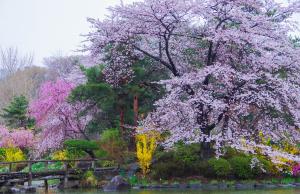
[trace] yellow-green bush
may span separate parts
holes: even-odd
[[[10,162],[22,161],[26,159],[25,155],[20,148],[13,147],[9,147],[7,148],[3,148],[2,154],[1,157],[1,161]]]
[[[152,161],[153,155],[157,146],[158,141],[160,136],[158,132],[154,131],[148,131],[148,132],[136,135],[136,141],[137,157],[140,167],[142,170],[143,176],[147,176],[145,175],[148,174],[150,170],[150,166]]]

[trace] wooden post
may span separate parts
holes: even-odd
[[[45,171],[48,172],[48,161],[45,161]]]
[[[9,163],[9,172],[12,172],[12,163]]]
[[[48,193],[48,180],[46,178],[44,181],[45,193]]]
[[[64,188],[67,188],[68,186],[68,164],[65,160],[64,165],[65,171],[64,180],[63,185],[64,183]]]
[[[95,161],[94,159],[91,163],[91,170],[94,171],[95,171]]]
[[[30,160],[28,163],[28,186],[31,186],[32,184],[32,164]]]

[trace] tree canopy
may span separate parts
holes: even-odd
[[[174,0],[145,0],[128,5],[116,6],[110,9],[110,15],[104,20],[89,19],[94,29],[87,35],[87,39],[90,43],[85,48],[94,56],[100,57],[106,64],[104,71],[106,76],[111,84],[118,85],[120,81],[134,78],[132,71],[132,63],[137,59],[151,58],[153,66],[165,67],[173,75],[170,79],[159,82],[166,87],[167,93],[164,97],[155,103],[156,109],[143,121],[143,127],[149,130],[153,129],[170,134],[165,142],[165,146],[170,146],[179,141],[183,141],[187,143],[199,142],[212,144],[217,152],[221,154],[221,148],[225,145],[248,151],[254,151],[256,147],[260,147],[268,155],[277,155],[271,148],[261,145],[258,136],[259,132],[276,141],[285,139],[293,143],[299,141],[300,114],[299,109],[300,98],[299,61],[299,50],[291,40],[288,33],[295,28],[290,18],[292,14],[300,11],[300,2],[296,1],[284,6],[272,0],[238,0],[234,1],[212,0],[197,1],[191,0],[178,1]],[[110,53],[108,59],[104,53]],[[294,159],[294,156],[287,156]]]
[[[22,96],[18,96],[14,97],[10,104],[5,108],[3,108],[3,114],[0,115],[4,120],[6,125],[11,128],[21,128],[25,129],[32,128],[34,125],[34,119],[27,116],[28,106],[28,101],[25,96],[21,95]]]

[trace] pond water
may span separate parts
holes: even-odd
[[[76,190],[64,191],[66,192],[51,190],[48,194],[100,194],[300,194],[300,189],[275,189],[273,190],[239,190],[241,191],[233,190],[227,190],[211,191],[191,190],[161,190],[163,191],[157,190],[135,190],[128,192],[122,192],[118,193],[114,192],[105,192],[107,193],[97,190]],[[39,193],[43,193],[45,192],[41,192]]]

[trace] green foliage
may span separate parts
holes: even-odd
[[[175,161],[171,161],[167,162],[162,162],[156,163],[153,165],[152,166],[152,175],[154,179],[168,179],[174,177],[184,177],[187,173],[185,170],[184,166],[181,166],[182,164],[178,162],[175,163]]]
[[[218,159],[214,158],[210,158],[212,159],[208,160],[209,167],[213,170],[213,172],[218,178],[222,178],[227,177],[231,174],[231,166],[229,162],[225,159],[221,158]]]
[[[139,181],[137,177],[138,176],[132,175],[134,176],[130,176],[129,179],[128,179],[131,186],[137,185]]]
[[[107,158],[108,157],[108,153],[104,150],[100,148],[94,152],[97,159],[98,158]]]
[[[73,159],[79,158],[85,155],[84,152],[88,154],[92,157],[95,157],[95,155],[94,151],[99,149],[99,145],[95,141],[83,140],[79,139],[77,140],[67,140],[64,142],[64,146],[66,147],[68,158]]]
[[[183,177],[195,175],[199,175],[199,173],[207,167],[207,163],[201,161],[199,156],[200,146],[199,144],[183,145],[185,144],[178,144],[175,149],[167,152],[165,151],[161,151],[155,154],[154,158],[156,158],[156,162],[151,166],[151,170],[153,178],[158,179],[169,179],[175,177]]]
[[[124,121],[127,124],[133,124],[133,102],[134,96],[138,96],[139,100],[139,111],[140,115],[152,111],[154,102],[163,95],[163,87],[152,83],[155,81],[166,78],[168,74],[163,69],[159,71],[154,70],[150,60],[146,59],[145,60],[137,61],[133,66],[134,75],[133,80],[129,83],[116,88],[106,83],[102,72],[105,65],[100,65],[89,68],[82,67],[82,71],[86,74],[87,82],[84,84],[80,85],[73,90],[70,98],[72,101],[89,102],[101,109],[101,114],[97,113],[87,127],[87,130],[91,133],[98,133],[108,128],[115,128],[120,126],[120,110],[123,110],[125,116]]]
[[[98,183],[96,176],[95,176],[93,171],[88,171],[84,173],[82,180],[82,185],[85,187],[96,187],[97,185],[97,181]]]
[[[279,182],[282,184],[290,184],[295,183],[296,179],[291,177],[285,177]]]
[[[28,101],[25,96],[21,95],[22,96],[17,96],[13,98],[13,99],[8,106],[3,109],[3,114],[0,115],[4,120],[5,123],[8,127],[16,129],[17,128],[25,128],[25,129],[33,127],[35,122],[34,119],[27,116],[28,102]]]
[[[121,137],[119,129],[115,128],[110,128],[112,129],[108,129],[102,132],[101,135],[101,142],[104,143],[108,143],[112,141],[120,141],[121,139]]]
[[[40,162],[32,164],[32,172],[41,172],[45,171],[45,169],[46,167],[44,162]],[[48,170],[60,170],[64,168],[63,163],[61,162],[54,162],[56,163],[52,163],[48,164]],[[20,172],[28,172],[28,167],[27,167],[25,168]]]
[[[115,161],[108,160],[104,160],[102,161],[101,162],[101,166],[104,167],[112,167],[117,166],[117,165]]]
[[[106,130],[101,133],[100,146],[103,151],[107,153],[107,158],[110,159],[117,161],[118,163],[122,163],[124,160],[125,155],[127,152],[126,148],[127,148],[126,142],[121,138],[121,135],[119,129],[115,128],[111,128]]]
[[[64,143],[65,146],[69,149],[87,150],[91,150],[90,151],[98,149],[99,146],[98,145],[95,141],[83,140],[76,140],[72,139],[74,140],[66,140]]]
[[[226,147],[224,148],[225,152],[224,156],[221,158],[224,158],[228,160],[229,159],[236,156],[246,157],[246,154],[233,148],[229,147]]]
[[[253,177],[252,175],[252,171],[250,165],[251,159],[252,158],[248,157],[235,156],[230,159],[229,160],[231,167],[232,167],[232,171],[235,177],[239,179],[249,179]]]
[[[175,160],[179,161],[180,159],[185,165],[189,166],[187,165],[193,166],[194,163],[201,160],[200,155],[201,150],[201,146],[200,145],[195,143],[195,144],[186,145],[182,144],[178,144],[175,149],[175,153],[174,154]]]

